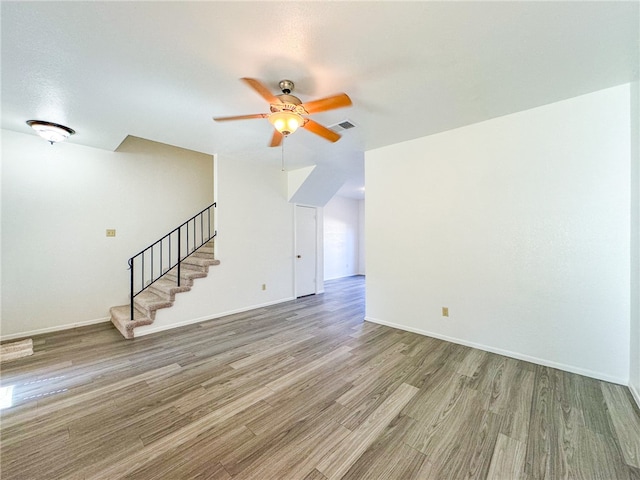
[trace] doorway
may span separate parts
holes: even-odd
[[[295,294],[296,298],[317,293],[317,208],[304,206],[296,205],[296,210],[295,219],[296,223],[295,260]]]

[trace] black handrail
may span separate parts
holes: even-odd
[[[214,202],[158,240],[135,255],[128,260],[130,272],[130,318],[134,320],[134,298],[156,281],[161,278],[172,269],[177,266],[177,286],[180,286],[181,278],[181,264],[184,259],[217,235],[217,231],[211,232],[215,215],[216,202]],[[172,249],[172,240],[177,243],[177,249]],[[158,275],[154,275],[154,267],[158,267]],[[139,270],[139,278],[136,278],[135,270]],[[182,236],[186,236],[186,243],[182,242]],[[158,254],[154,260],[154,251]],[[145,257],[148,261],[145,269]],[[166,258],[168,266],[164,268]],[[190,231],[192,240],[190,243]],[[184,251],[182,245],[186,245]],[[197,220],[199,219],[199,230]]]

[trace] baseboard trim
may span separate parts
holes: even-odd
[[[295,300],[295,297],[289,297],[277,300],[242,308],[227,311],[205,316],[174,323],[168,325],[156,326],[152,325],[141,327],[135,329],[134,337],[137,338],[145,336],[150,334],[157,333],[176,328],[202,322],[218,318],[261,308],[293,300]]]
[[[410,327],[382,320],[367,316],[365,316],[365,320],[371,322],[414,333],[435,338],[462,345],[528,362],[569,372],[625,386],[628,386],[628,379],[624,379],[585,369],[570,365],[558,363],[544,359],[506,350],[472,342],[462,339],[451,337],[437,333]]]
[[[348,274],[336,276],[328,278],[325,278],[324,281],[328,281],[337,280],[341,279],[346,278],[357,276],[364,276],[363,274],[357,273],[350,273],[352,274]]]
[[[630,384],[629,385],[629,389],[638,407],[639,409],[640,407],[640,391],[634,385]]]
[[[104,317],[75,323],[51,327],[24,332],[0,336],[0,341],[11,340],[25,337],[29,337],[41,334],[49,333],[71,329],[80,327],[109,322],[111,317]]]

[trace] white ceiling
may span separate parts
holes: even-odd
[[[312,116],[325,126],[347,119],[358,125],[333,144],[303,130],[287,138],[284,155],[289,169],[323,162],[352,178],[342,193],[362,196],[363,151],[439,132],[636,80],[639,68],[639,2],[399,2],[395,1],[355,2],[1,2],[2,128],[29,133],[25,120],[40,119],[68,125],[77,131],[71,142],[113,151],[128,134],[207,153],[234,154],[235,158],[271,162],[278,168],[282,157],[281,148],[268,148],[272,126],[264,119],[214,124],[212,116],[268,112],[267,103],[238,79],[245,76],[260,79],[277,93],[279,79],[292,79],[296,85],[295,94],[305,101],[346,91],[355,105]]]

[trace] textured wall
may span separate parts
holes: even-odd
[[[625,85],[366,153],[365,161],[367,189],[366,234],[367,262],[367,315],[369,319],[625,384],[629,377],[630,292],[630,135],[629,86]],[[450,317],[441,316],[441,306],[449,307]]]
[[[294,205],[288,202],[286,196],[287,191],[286,174],[259,159],[253,162],[245,161],[229,156],[216,156],[217,171],[218,235],[216,239],[216,254],[222,264],[210,268],[208,277],[197,280],[190,292],[176,296],[176,302],[172,308],[159,310],[153,325],[136,329],[136,335],[142,335],[180,324],[187,324],[257,307],[292,299],[294,292]],[[262,284],[266,284],[266,290],[262,290]]]
[[[360,201],[354,199],[338,196],[334,196],[326,205],[323,210],[324,216],[324,276],[326,280],[359,274],[360,244]]]
[[[29,334],[108,319],[110,306],[128,303],[129,282],[128,259],[213,201],[213,160],[211,156],[129,136],[115,153],[68,143],[50,145],[39,137],[2,130],[2,336]],[[116,237],[107,239],[105,229],[116,229]]]

